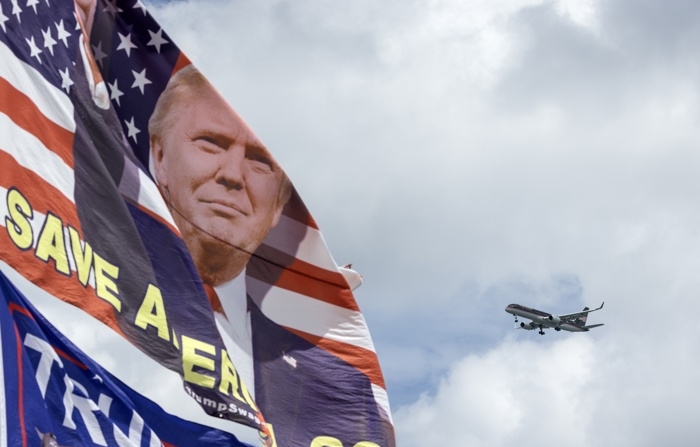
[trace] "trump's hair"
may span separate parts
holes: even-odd
[[[160,96],[148,123],[148,130],[151,144],[155,141],[160,142],[163,134],[169,130],[176,116],[170,112],[180,104],[185,103],[195,97],[198,92],[207,89],[215,92],[214,88],[195,66],[190,64],[176,72],[170,79],[165,89]],[[291,197],[293,186],[284,171],[277,167],[283,173],[277,200],[279,206],[284,206]]]

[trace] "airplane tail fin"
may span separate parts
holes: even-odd
[[[585,326],[587,321],[588,313],[586,312],[578,317],[574,322],[574,324],[581,326]],[[583,311],[588,311],[589,309],[588,307],[584,307]]]

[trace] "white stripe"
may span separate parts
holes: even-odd
[[[10,155],[22,166],[34,172],[62,193],[65,197],[74,203],[74,174],[72,168],[65,163],[60,157],[50,150],[38,139],[34,135],[15,125],[7,115],[0,113],[0,148]]]
[[[177,228],[171,214],[156,185],[150,177],[139,168],[139,190],[138,203],[172,225],[172,227]]]
[[[277,226],[272,229],[264,241],[265,244],[297,258],[302,261],[327,270],[333,271],[337,271],[337,265],[332,257],[323,237],[320,231],[285,216],[282,216]]]
[[[253,278],[247,276],[246,281],[247,288],[258,304],[265,315],[278,324],[314,335],[366,349],[375,352],[363,315],[359,312],[340,307],[287,290],[269,285]],[[264,296],[261,300],[256,297]]]
[[[390,408],[389,403],[388,395],[385,389],[377,385],[373,384],[371,386],[375,400],[379,407],[381,416],[393,424],[393,421]]]
[[[43,114],[50,120],[71,132],[75,132],[74,109],[71,101],[64,91],[51,84],[32,67],[16,58],[11,50],[4,43],[0,43],[0,77],[4,78],[14,87],[29,97]],[[69,67],[57,67],[57,69],[65,69]]]

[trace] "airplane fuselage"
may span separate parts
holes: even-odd
[[[550,314],[542,311],[517,304],[510,304],[505,309],[505,311],[517,317],[523,317],[532,321],[529,323],[521,323],[520,327],[528,330],[548,328],[562,329],[571,332],[586,332],[590,330],[584,324],[578,324],[572,321],[561,321],[557,315]]]

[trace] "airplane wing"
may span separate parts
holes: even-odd
[[[593,324],[595,325],[591,325],[585,326],[586,329],[590,329],[602,326],[605,324]]]
[[[569,321],[577,319],[579,317],[598,310],[602,309],[604,305],[604,301],[599,308],[588,310],[588,309],[581,311],[567,314],[559,315],[560,320],[565,321]]]

